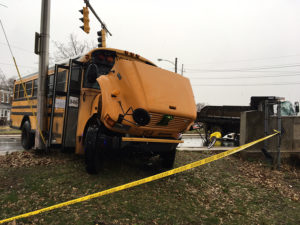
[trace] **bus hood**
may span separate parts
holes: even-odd
[[[196,118],[196,106],[191,86],[189,79],[175,73],[153,66],[139,62],[119,59],[112,70],[108,75],[100,76],[97,80],[101,87],[102,99],[102,109],[101,118],[103,119],[108,114],[116,122],[120,114],[132,114],[132,111],[138,108],[142,108],[149,112],[178,116],[191,119],[193,122]],[[133,121],[131,115],[126,115],[125,120]]]

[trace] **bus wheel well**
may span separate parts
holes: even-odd
[[[84,143],[87,131],[89,126],[91,126],[93,124],[97,124],[99,121],[98,117],[97,119],[97,114],[93,114],[89,119],[86,124],[84,130],[82,138],[82,143]]]
[[[22,129],[23,126],[26,121],[28,121],[30,123],[30,121],[29,116],[24,116],[23,118],[19,129]],[[30,125],[31,125],[32,124],[30,124]]]

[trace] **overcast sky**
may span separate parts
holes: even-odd
[[[161,67],[170,70],[174,70],[173,64],[166,62],[158,62],[157,57],[173,61],[178,56],[179,70],[184,63],[184,76],[189,77],[193,87],[196,102],[203,102],[208,104],[229,105],[248,105],[251,96],[268,95],[284,97],[292,102],[300,100],[300,0],[153,0],[149,1],[143,0],[90,0],[92,5],[113,35],[107,38],[108,47],[123,49],[136,53],[152,61]],[[40,31],[40,19],[41,1],[35,0],[0,0],[0,18],[4,26],[22,75],[37,71],[38,57],[33,54],[34,38],[34,33]],[[96,32],[101,29],[98,21],[90,14],[90,24],[91,30],[89,35],[85,34],[79,27],[81,23],[79,10],[84,6],[83,0],[51,0],[51,14],[50,41],[67,42],[68,37],[72,32],[81,40],[88,40],[96,42]],[[2,30],[0,30],[0,68],[8,78],[17,75]],[[49,51],[54,52],[52,44]]]

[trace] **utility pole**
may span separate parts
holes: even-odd
[[[39,70],[38,85],[37,102],[38,100],[37,107],[37,124],[35,136],[35,149],[44,150],[46,149],[46,143],[44,143],[45,139],[40,135],[43,135],[47,125],[47,119],[46,121],[47,116],[46,103],[46,84],[48,72],[49,62],[49,41],[50,19],[50,6],[51,0],[42,0],[41,9],[41,18],[39,42],[40,43],[39,60]]]

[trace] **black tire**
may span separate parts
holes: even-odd
[[[178,144],[167,144],[169,149],[168,151],[160,153],[160,157],[162,160],[162,167],[166,169],[171,169],[173,168],[176,155],[176,148]]]
[[[95,125],[91,125],[93,126],[88,127],[85,139],[84,148],[85,152],[85,156],[86,170],[89,174],[98,174],[102,168],[103,158],[101,154],[102,152],[97,142],[97,138],[99,133],[99,128]]]
[[[22,147],[26,150],[28,150],[32,148],[34,144],[34,135],[32,131],[31,130],[30,122],[29,121],[25,121],[21,129],[21,141]]]

